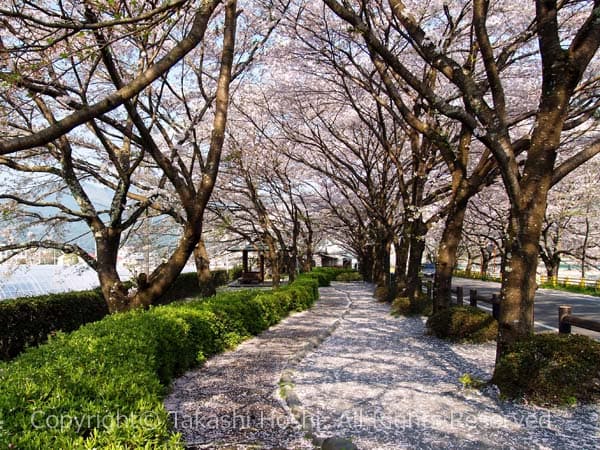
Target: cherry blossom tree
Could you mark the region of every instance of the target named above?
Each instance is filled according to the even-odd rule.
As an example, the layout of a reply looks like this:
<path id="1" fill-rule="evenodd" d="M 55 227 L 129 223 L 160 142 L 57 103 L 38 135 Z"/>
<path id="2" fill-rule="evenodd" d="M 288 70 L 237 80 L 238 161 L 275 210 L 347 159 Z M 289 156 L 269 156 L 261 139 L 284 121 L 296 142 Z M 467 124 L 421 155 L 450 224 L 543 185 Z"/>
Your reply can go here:
<path id="1" fill-rule="evenodd" d="M 86 223 L 93 234 L 97 251 L 94 258 L 74 246 L 50 243 L 54 247 L 79 253 L 98 273 L 102 290 L 112 311 L 149 305 L 164 293 L 177 276 L 194 250 L 202 254 L 201 238 L 204 213 L 216 180 L 225 133 L 231 81 L 244 73 L 278 22 L 255 4 L 241 15 L 234 0 L 220 7 L 218 2 L 204 2 L 199 8 L 175 9 L 164 7 L 147 15 L 130 9 L 125 2 L 90 5 L 76 5 L 60 14 L 53 10 L 4 12 L 14 23 L 18 38 L 3 39 L 3 52 L 25 54 L 25 58 L 17 59 L 3 76 L 12 83 L 2 96 L 11 108 L 5 127 L 12 139 L 2 142 L 3 154 L 19 152 L 12 157 L 3 156 L 2 165 L 14 171 L 35 172 L 53 176 L 58 188 L 50 187 L 31 202 L 26 195 L 9 198 L 25 206 L 50 209 Z M 168 215 L 180 228 L 179 238 L 166 262 L 137 279 L 137 289 L 128 291 L 116 272 L 118 249 L 124 232 L 149 210 L 156 214 Z M 106 186 L 112 193 L 110 208 L 99 210 L 86 193 L 90 181 Z M 55 28 L 67 31 L 52 38 L 51 48 L 38 48 L 39 35 Z M 54 193 L 72 195 L 76 207 L 68 208 L 48 200 Z M 39 28 L 31 43 L 25 39 L 36 24 Z M 142 29 L 137 18 L 143 17 L 151 23 Z M 87 130 L 74 127 L 85 122 Z M 59 48 L 67 48 L 66 53 L 56 54 Z M 46 241 L 36 243 L 41 246 L 51 245 Z M 177 2 L 177 6 L 190 6 L 185 2 Z M 53 221 L 65 219 L 54 215 Z M 68 32 L 75 26 L 77 33 Z"/>
<path id="2" fill-rule="evenodd" d="M 530 335 L 533 330 L 533 302 L 536 286 L 535 279 L 541 230 L 549 189 L 566 174 L 600 151 L 600 143 L 588 134 L 586 143 L 567 159 L 557 159 L 558 151 L 567 134 L 592 121 L 597 102 L 591 94 L 597 87 L 594 66 L 594 57 L 600 44 L 600 24 L 596 18 L 600 7 L 597 1 L 579 2 L 536 1 L 533 5 L 491 4 L 484 0 L 441 5 L 442 15 L 429 14 L 417 5 L 400 0 L 390 0 L 383 12 L 363 2 L 341 3 L 335 0 L 324 0 L 327 5 L 354 28 L 370 51 L 383 61 L 390 72 L 417 91 L 441 114 L 457 121 L 491 152 L 499 169 L 511 206 L 508 249 L 503 280 L 498 349 L 498 357 L 516 340 Z M 399 53 L 379 37 L 385 30 L 365 22 L 364 17 L 375 11 L 379 15 L 392 19 L 401 25 L 406 41 L 424 64 L 435 68 L 444 75 L 444 82 L 454 89 L 460 102 L 446 100 L 418 79 Z M 446 51 L 439 43 L 434 31 L 441 29 L 436 22 L 442 17 L 450 27 L 455 21 L 457 8 L 468 10 L 471 41 L 478 56 L 477 70 L 469 72 L 464 56 L 470 53 Z M 531 100 L 525 115 L 521 114 L 524 102 L 522 97 L 513 94 L 520 84 L 515 82 L 515 76 L 525 78 L 535 81 L 528 86 Z"/>
<path id="3" fill-rule="evenodd" d="M 598 251 L 600 244 L 600 236 L 598 232 L 598 202 L 599 198 L 598 183 L 598 164 L 596 160 L 589 164 L 574 171 L 550 191 L 548 203 L 540 245 L 540 256 L 545 265 L 548 278 L 558 277 L 558 271 L 562 259 L 567 257 L 573 260 L 578 260 L 581 268 L 581 278 L 585 278 L 586 270 L 597 265 Z"/>

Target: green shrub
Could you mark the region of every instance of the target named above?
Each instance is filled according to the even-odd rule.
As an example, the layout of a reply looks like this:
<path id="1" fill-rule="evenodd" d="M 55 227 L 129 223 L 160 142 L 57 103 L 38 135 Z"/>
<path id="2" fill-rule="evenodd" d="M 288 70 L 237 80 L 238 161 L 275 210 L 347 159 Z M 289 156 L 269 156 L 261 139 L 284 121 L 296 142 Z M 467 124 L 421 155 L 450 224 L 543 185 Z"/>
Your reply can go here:
<path id="1" fill-rule="evenodd" d="M 189 272 L 187 273 L 181 273 L 169 289 L 156 303 L 159 304 L 168 304 L 174 301 L 185 298 L 189 298 L 201 295 L 206 291 L 206 287 L 199 285 L 197 273 L 195 272 Z M 211 271 L 211 283 L 213 288 L 227 284 L 227 272 L 224 270 L 219 270 L 217 271 Z"/>
<path id="2" fill-rule="evenodd" d="M 292 310 L 312 304 L 317 280 L 304 278 L 298 282 L 274 291 L 242 291 L 224 292 L 208 299 L 196 300 L 108 316 L 101 320 L 84 326 L 70 334 L 58 333 L 44 345 L 29 349 L 10 363 L 0 363 L 0 448 L 38 449 L 53 448 L 108 448 L 112 449 L 155 448 L 183 448 L 180 437 L 171 433 L 168 416 L 162 402 L 172 379 L 212 355 L 238 343 L 242 339 L 262 331 Z"/>
<path id="3" fill-rule="evenodd" d="M 88 291 L 80 291 L 0 301 L 0 360 L 11 360 L 29 346 L 35 346 L 46 341 L 49 334 L 59 331 L 68 332 L 75 330 L 82 325 L 99 320 L 108 315 L 109 311 L 100 290 L 96 289 Z M 179 299 L 196 296 L 201 290 L 199 286 L 196 273 L 184 273 L 179 275 L 176 281 L 158 303 L 167 304 Z M 215 286 L 224 284 L 226 271 L 211 272 Z"/>
<path id="4" fill-rule="evenodd" d="M 516 343 L 497 363 L 492 382 L 498 386 L 502 394 L 510 398 L 524 398 L 531 402 L 543 405 L 567 405 L 577 402 L 588 403 L 600 401 L 600 343 L 582 335 L 563 335 L 544 333 Z"/>
<path id="5" fill-rule="evenodd" d="M 389 288 L 385 286 L 379 286 L 375 289 L 374 296 L 378 301 L 382 302 L 386 302 L 390 301 L 390 296 L 391 294 Z"/>
<path id="6" fill-rule="evenodd" d="M 347 271 L 338 274 L 335 279 L 335 281 L 345 282 L 349 282 L 362 281 L 362 277 L 361 274 L 355 271 Z"/>
<path id="7" fill-rule="evenodd" d="M 407 297 L 398 297 L 392 302 L 391 309 L 391 314 L 395 316 L 404 315 L 404 316 L 419 315 L 428 316 L 432 314 L 432 307 L 433 309 L 432 301 L 424 294 L 418 294 L 417 298 L 410 299 Z"/>
<path id="8" fill-rule="evenodd" d="M 26 346 L 34 346 L 45 341 L 50 333 L 58 331 L 72 331 L 89 322 L 93 322 L 101 319 L 109 313 L 106 302 L 99 290 L 91 290 L 9 300 L 0 302 L 0 353 L 0 359 L 7 360 L 17 356 Z"/>
<path id="9" fill-rule="evenodd" d="M 453 272 L 453 276 L 464 278 L 480 280 L 484 281 L 488 281 L 501 282 L 501 278 L 492 275 L 482 274 L 478 272 L 469 272 L 462 270 L 456 270 Z"/>
<path id="10" fill-rule="evenodd" d="M 317 279 L 320 287 L 325 287 L 330 285 L 331 281 L 334 280 L 338 273 L 338 269 L 330 268 L 318 267 L 309 272 L 301 274 L 298 278 L 312 278 Z"/>
<path id="11" fill-rule="evenodd" d="M 230 269 L 229 268 L 228 275 L 229 280 L 236 280 L 241 277 L 241 276 L 243 272 L 243 267 L 238 265 L 237 265 Z"/>
<path id="12" fill-rule="evenodd" d="M 220 269 L 218 270 L 212 270 L 211 273 L 212 280 L 214 284 L 216 287 L 225 285 L 226 284 L 230 281 L 228 271 L 224 269 Z"/>
<path id="13" fill-rule="evenodd" d="M 454 306 L 434 313 L 428 320 L 427 325 L 428 331 L 437 337 L 454 341 L 479 343 L 496 339 L 498 331 L 498 322 L 490 315 L 484 311 L 470 306 Z"/>

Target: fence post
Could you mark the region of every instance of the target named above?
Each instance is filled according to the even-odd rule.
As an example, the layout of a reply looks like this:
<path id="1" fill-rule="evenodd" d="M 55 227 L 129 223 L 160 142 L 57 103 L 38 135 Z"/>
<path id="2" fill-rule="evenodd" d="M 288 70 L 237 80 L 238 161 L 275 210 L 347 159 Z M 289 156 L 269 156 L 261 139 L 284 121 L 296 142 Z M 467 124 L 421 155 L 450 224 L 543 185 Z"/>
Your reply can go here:
<path id="1" fill-rule="evenodd" d="M 493 294 L 492 297 L 492 315 L 494 319 L 499 320 L 500 310 L 500 303 L 499 303 L 497 294 Z"/>
<path id="2" fill-rule="evenodd" d="M 458 286 L 456 289 L 457 303 L 458 306 L 462 306 L 463 304 L 463 288 L 462 286 Z"/>
<path id="3" fill-rule="evenodd" d="M 571 325 L 562 321 L 567 316 L 572 314 L 572 307 L 568 305 L 560 305 L 559 308 L 559 334 L 571 334 Z"/>
<path id="4" fill-rule="evenodd" d="M 431 280 L 428 280 L 426 285 L 427 297 L 429 300 L 433 300 L 433 284 Z"/>
<path id="5" fill-rule="evenodd" d="M 471 288 L 469 298 L 470 306 L 475 307 L 477 307 L 477 291 L 472 289 Z"/>

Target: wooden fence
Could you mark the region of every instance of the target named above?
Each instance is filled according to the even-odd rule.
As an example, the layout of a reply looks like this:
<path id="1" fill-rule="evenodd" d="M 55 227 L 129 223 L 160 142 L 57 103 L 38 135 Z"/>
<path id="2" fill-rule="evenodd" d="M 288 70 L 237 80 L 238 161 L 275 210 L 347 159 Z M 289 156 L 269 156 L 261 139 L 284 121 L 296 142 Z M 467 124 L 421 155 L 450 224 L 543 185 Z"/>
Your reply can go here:
<path id="1" fill-rule="evenodd" d="M 559 309 L 558 325 L 559 333 L 564 334 L 571 333 L 572 326 L 587 329 L 593 331 L 600 332 L 600 321 L 580 316 L 576 316 L 572 314 L 573 310 L 571 306 L 567 305 L 561 305 Z M 477 290 L 471 289 L 469 292 L 469 304 L 473 307 L 478 307 L 479 302 L 487 303 L 492 305 L 492 316 L 497 320 L 499 319 L 501 303 L 499 294 L 493 294 L 489 297 L 478 295 Z M 460 306 L 464 305 L 464 300 L 463 287 L 457 286 L 452 289 L 452 294 L 456 295 L 456 304 Z M 433 299 L 434 291 L 434 286 L 432 280 L 428 280 L 424 285 L 428 298 Z"/>
<path id="2" fill-rule="evenodd" d="M 559 333 L 564 334 L 570 334 L 572 326 L 587 329 L 593 331 L 600 332 L 600 321 L 595 320 L 580 316 L 573 315 L 573 308 L 569 305 L 561 305 L 559 308 L 558 319 L 559 327 Z"/>
<path id="3" fill-rule="evenodd" d="M 483 302 L 492 304 L 492 316 L 497 320 L 499 320 L 501 302 L 500 301 L 500 296 L 497 294 L 492 294 L 491 297 L 486 297 L 478 295 L 477 290 L 471 289 L 469 292 L 469 300 L 470 306 L 474 307 L 478 307 L 478 302 Z"/>
<path id="4" fill-rule="evenodd" d="M 500 302 L 498 294 L 494 294 L 489 298 L 478 295 L 476 290 L 470 290 L 469 295 L 469 302 L 470 306 L 477 307 L 478 302 L 484 302 L 492 304 L 492 314 L 495 319 L 498 320 L 500 312 Z M 462 286 L 456 286 L 450 290 L 456 297 L 456 304 L 460 306 L 464 305 L 464 291 Z M 432 280 L 428 280 L 425 284 L 425 291 L 428 298 L 433 300 L 434 292 L 434 286 Z"/>

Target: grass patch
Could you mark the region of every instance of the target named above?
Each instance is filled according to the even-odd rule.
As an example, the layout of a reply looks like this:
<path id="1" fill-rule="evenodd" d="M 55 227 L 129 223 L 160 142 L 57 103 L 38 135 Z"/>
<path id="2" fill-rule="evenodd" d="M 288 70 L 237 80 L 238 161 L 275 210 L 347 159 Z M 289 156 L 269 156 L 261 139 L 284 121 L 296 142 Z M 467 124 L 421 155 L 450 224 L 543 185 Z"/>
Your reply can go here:
<path id="1" fill-rule="evenodd" d="M 554 284 L 549 282 L 538 285 L 540 288 L 547 289 L 563 291 L 567 292 L 585 294 L 600 297 L 600 290 L 590 286 L 584 287 L 578 285 L 574 285 Z"/>
<path id="2" fill-rule="evenodd" d="M 469 389 L 474 389 L 479 390 L 487 386 L 487 383 L 484 381 L 467 373 L 458 378 L 464 388 Z"/>
<path id="3" fill-rule="evenodd" d="M 546 406 L 559 405 L 572 405 L 576 403 L 592 403 L 600 400 L 600 343 L 581 335 L 561 335 L 549 333 L 544 333 L 516 343 L 497 364 L 492 382 L 497 385 L 503 395 L 509 398 L 516 399 L 522 398 L 533 403 Z"/>
<path id="4" fill-rule="evenodd" d="M 429 333 L 434 335 L 439 338 L 460 342 L 481 343 L 496 339 L 498 331 L 498 322 L 490 315 L 480 309 L 469 306 L 452 306 L 452 307 L 439 311 L 431 316 L 427 322 L 427 328 Z"/>
<path id="5" fill-rule="evenodd" d="M 481 275 L 480 273 L 463 271 L 464 270 L 456 270 L 453 272 L 453 276 L 463 278 L 487 281 L 502 282 L 501 278 L 488 275 Z"/>

